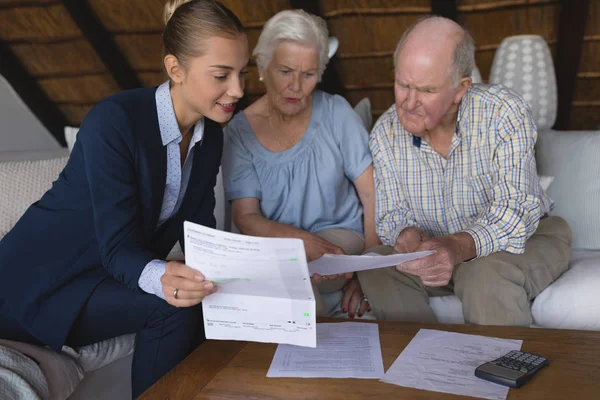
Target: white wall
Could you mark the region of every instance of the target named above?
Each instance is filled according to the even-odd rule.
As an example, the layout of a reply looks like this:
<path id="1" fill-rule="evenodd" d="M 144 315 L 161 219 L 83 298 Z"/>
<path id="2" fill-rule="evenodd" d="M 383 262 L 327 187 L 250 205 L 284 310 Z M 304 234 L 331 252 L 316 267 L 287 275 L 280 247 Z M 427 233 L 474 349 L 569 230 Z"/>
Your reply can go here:
<path id="1" fill-rule="evenodd" d="M 56 149 L 61 148 L 59 144 L 49 132 L 39 121 L 24 103 L 8 83 L 4 77 L 0 76 L 0 152 Z"/>

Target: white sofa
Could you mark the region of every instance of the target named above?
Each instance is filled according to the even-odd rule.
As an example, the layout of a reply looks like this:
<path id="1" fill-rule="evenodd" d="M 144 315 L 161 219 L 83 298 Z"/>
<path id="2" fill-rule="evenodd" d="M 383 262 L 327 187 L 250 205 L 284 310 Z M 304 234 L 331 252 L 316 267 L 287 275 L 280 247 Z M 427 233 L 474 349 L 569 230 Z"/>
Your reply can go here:
<path id="1" fill-rule="evenodd" d="M 538 171 L 541 175 L 551 176 L 555 178 L 547 192 L 557 205 L 551 213 L 565 218 L 573 232 L 573 248 L 569 270 L 532 301 L 532 312 L 535 326 L 551 328 L 587 330 L 600 330 L 600 296 L 597 291 L 600 286 L 600 163 L 597 158 L 600 147 L 600 131 L 555 131 L 546 129 L 539 132 L 536 148 Z M 431 304 L 440 321 L 450 323 L 464 323 L 461 304 L 456 296 L 432 298 Z"/>
<path id="2" fill-rule="evenodd" d="M 540 132 L 537 146 L 538 168 L 541 174 L 555 177 L 547 192 L 558 204 L 552 213 L 564 217 L 573 229 L 574 236 L 571 269 L 539 295 L 531 304 L 535 326 L 550 328 L 600 330 L 600 297 L 597 293 L 600 282 L 600 164 L 596 161 L 600 148 L 600 131 L 559 132 L 547 130 Z M 0 153 L 0 239 L 29 204 L 37 199 L 49 186 L 67 160 L 67 150 L 26 153 Z M 84 378 L 69 399 L 79 400 L 130 399 L 130 386 L 129 382 L 133 339 L 123 344 L 108 343 L 103 347 L 85 349 L 87 360 L 78 359 L 79 354 L 74 354 L 76 362 L 86 364 Z M 432 306 L 440 322 L 451 323 L 464 323 L 460 301 L 454 296 L 431 298 Z M 217 207 L 215 211 L 219 229 L 229 230 L 231 226 L 229 209 L 225 200 L 220 178 L 216 186 Z"/>

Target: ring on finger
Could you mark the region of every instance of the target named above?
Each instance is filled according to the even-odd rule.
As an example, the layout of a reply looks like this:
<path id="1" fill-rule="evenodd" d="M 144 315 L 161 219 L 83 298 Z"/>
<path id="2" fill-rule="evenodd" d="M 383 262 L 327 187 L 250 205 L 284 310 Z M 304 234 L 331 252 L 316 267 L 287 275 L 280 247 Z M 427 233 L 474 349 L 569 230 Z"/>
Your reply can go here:
<path id="1" fill-rule="evenodd" d="M 173 297 L 176 299 L 178 299 L 178 293 L 179 289 L 175 288 L 173 292 Z"/>
<path id="2" fill-rule="evenodd" d="M 366 297 L 364 293 L 362 294 L 361 295 L 361 300 L 366 302 L 368 303 L 369 301 L 367 297 Z"/>

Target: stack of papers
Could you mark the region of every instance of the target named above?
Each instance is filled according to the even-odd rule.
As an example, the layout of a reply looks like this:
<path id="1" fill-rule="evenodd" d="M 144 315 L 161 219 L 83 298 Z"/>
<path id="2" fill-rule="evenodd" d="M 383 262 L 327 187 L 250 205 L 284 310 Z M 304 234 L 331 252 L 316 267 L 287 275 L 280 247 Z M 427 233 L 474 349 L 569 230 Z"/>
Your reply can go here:
<path id="1" fill-rule="evenodd" d="M 299 239 L 264 238 L 240 235 L 216 230 L 186 221 L 184 227 L 186 264 L 202 273 L 207 280 L 213 281 L 219 286 L 219 290 L 202 301 L 205 332 L 207 339 L 239 340 L 280 343 L 316 347 L 316 328 L 315 301 L 308 271 L 303 242 Z"/>
<path id="2" fill-rule="evenodd" d="M 477 378 L 474 374 L 475 369 L 483 363 L 499 358 L 512 350 L 521 350 L 522 340 L 504 339 L 426 329 L 421 329 L 406 347 L 386 373 L 382 381 L 402 386 L 440 392 L 499 400 L 506 399 L 509 388 Z"/>
<path id="3" fill-rule="evenodd" d="M 499 400 L 505 400 L 509 391 L 508 387 L 495 384 L 475 377 L 474 372 L 479 365 L 502 356 L 512 350 L 520 350 L 522 340 L 503 339 L 425 329 L 421 329 L 384 375 L 378 328 L 378 324 L 368 323 L 345 322 L 317 324 L 317 347 L 313 349 L 279 344 L 266 377 L 317 378 L 354 378 L 379 379 L 383 382 L 418 389 Z"/>
<path id="4" fill-rule="evenodd" d="M 247 236 L 216 230 L 186 221 L 184 225 L 185 255 L 187 265 L 201 272 L 207 280 L 214 281 L 219 287 L 218 292 L 205 298 L 202 303 L 206 338 L 211 339 L 257 341 L 315 347 L 317 343 L 316 332 L 315 300 L 310 279 L 312 274 L 331 275 L 390 266 L 427 256 L 433 251 L 383 256 L 373 254 L 361 256 L 325 255 L 307 266 L 304 245 L 301 239 L 270 238 Z"/>
<path id="5" fill-rule="evenodd" d="M 336 378 L 354 378 L 379 379 L 383 377 L 384 373 L 378 328 L 378 324 L 368 323 L 345 322 L 341 323 L 317 323 L 317 347 L 313 349 L 279 344 L 266 377 Z"/>

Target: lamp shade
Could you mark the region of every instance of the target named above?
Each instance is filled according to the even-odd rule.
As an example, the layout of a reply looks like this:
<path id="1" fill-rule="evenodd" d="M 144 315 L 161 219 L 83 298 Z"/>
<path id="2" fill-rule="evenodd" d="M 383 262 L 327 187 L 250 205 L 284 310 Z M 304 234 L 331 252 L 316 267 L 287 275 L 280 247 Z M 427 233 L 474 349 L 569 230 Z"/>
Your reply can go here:
<path id="1" fill-rule="evenodd" d="M 556 118 L 557 110 L 557 87 L 553 61 L 547 44 L 543 37 L 536 35 L 521 35 L 508 37 L 503 40 L 496 52 L 491 69 L 489 83 L 494 84 L 501 84 L 520 94 L 529 106 L 538 129 L 547 129 L 553 126 Z"/>

